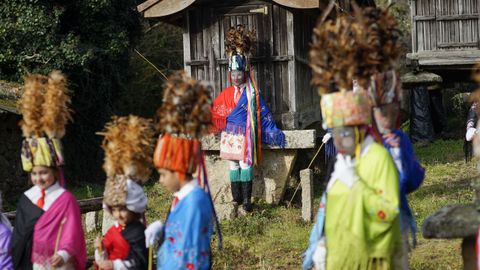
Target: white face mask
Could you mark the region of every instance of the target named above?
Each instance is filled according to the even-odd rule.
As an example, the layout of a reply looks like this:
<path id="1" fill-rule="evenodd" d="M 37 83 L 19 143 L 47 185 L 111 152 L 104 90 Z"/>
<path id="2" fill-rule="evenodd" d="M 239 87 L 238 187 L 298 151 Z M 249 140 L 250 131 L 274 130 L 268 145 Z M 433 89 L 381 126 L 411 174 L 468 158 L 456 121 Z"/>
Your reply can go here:
<path id="1" fill-rule="evenodd" d="M 233 85 L 235 86 L 239 86 L 245 82 L 245 73 L 242 71 L 232 71 L 231 74 L 231 80 Z"/>

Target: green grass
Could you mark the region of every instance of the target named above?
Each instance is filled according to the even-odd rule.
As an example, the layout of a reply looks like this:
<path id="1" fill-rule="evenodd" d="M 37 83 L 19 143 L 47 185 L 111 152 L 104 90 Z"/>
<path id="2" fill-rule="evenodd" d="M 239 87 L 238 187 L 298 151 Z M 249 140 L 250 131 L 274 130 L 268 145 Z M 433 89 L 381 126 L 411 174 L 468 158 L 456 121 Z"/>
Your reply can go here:
<path id="1" fill-rule="evenodd" d="M 217 239 L 215 235 L 212 244 L 213 252 L 213 269 L 299 269 L 301 264 L 301 253 L 307 248 L 309 233 L 313 224 L 302 222 L 301 217 L 301 210 L 297 207 L 273 206 L 261 202 L 256 205 L 255 214 L 245 217 L 240 217 L 230 221 L 225 221 L 221 224 L 223 235 L 223 249 L 220 253 L 216 248 Z M 410 257 L 411 269 L 417 270 L 438 269 L 462 269 L 460 240 L 431 240 L 423 239 L 421 232 L 424 219 L 442 207 L 451 204 L 472 202 L 473 198 L 473 192 L 469 182 L 478 175 L 473 161 L 467 164 L 463 161 L 463 140 L 439 140 L 427 146 L 415 146 L 415 150 L 420 161 L 427 171 L 423 186 L 408 197 L 418 224 L 418 246 L 412 253 Z M 149 221 L 159 219 L 164 220 L 171 201 L 171 195 L 167 192 L 157 183 L 150 183 L 146 188 L 149 200 L 147 215 Z M 86 198 L 101 195 L 104 189 L 99 186 L 91 186 L 87 188 L 73 188 L 74 193 L 80 198 Z M 98 232 L 94 232 L 87 235 L 89 244 Z M 315 194 L 319 197 L 321 192 L 319 187 Z M 317 198 L 314 205 L 318 205 L 319 198 Z"/>
<path id="2" fill-rule="evenodd" d="M 423 186 L 417 191 L 410 195 L 409 199 L 420 230 L 426 217 L 446 205 L 461 203 L 467 203 L 473 201 L 473 191 L 470 185 L 471 181 L 477 176 L 476 166 L 474 162 L 466 163 L 463 160 L 463 140 L 450 140 L 446 141 L 440 140 L 426 147 L 416 147 L 416 151 L 419 158 L 427 171 Z M 461 240 L 428 240 L 422 238 L 420 231 L 418 235 L 419 241 L 418 247 L 413 252 L 410 260 L 412 269 L 462 269 L 461 248 Z"/>

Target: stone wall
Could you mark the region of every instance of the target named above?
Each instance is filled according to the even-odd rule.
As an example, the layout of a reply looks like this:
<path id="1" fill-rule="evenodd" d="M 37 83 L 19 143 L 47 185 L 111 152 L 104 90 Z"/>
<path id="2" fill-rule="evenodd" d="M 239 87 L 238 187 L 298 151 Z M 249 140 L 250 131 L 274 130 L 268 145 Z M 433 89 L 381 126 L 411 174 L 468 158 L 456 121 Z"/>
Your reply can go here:
<path id="1" fill-rule="evenodd" d="M 28 178 L 26 173 L 24 173 L 21 167 L 21 161 L 20 156 L 22 137 L 20 128 L 17 123 L 21 120 L 20 115 L 9 113 L 0 113 L 0 141 L 1 139 L 0 148 L 0 191 L 2 192 L 4 201 L 4 208 L 11 210 L 15 203 L 19 195 L 24 189 L 28 187 Z"/>

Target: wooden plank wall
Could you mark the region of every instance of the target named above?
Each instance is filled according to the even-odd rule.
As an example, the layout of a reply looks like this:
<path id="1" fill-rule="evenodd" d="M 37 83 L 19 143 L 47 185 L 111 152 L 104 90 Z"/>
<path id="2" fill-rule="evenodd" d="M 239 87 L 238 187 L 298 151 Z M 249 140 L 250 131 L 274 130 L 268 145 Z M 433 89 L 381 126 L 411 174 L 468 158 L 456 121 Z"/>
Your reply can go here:
<path id="1" fill-rule="evenodd" d="M 480 0 L 416 0 L 412 1 L 413 23 L 413 47 L 414 53 L 425 51 L 467 50 L 479 50 L 479 21 L 480 16 L 479 5 Z"/>
<path id="2" fill-rule="evenodd" d="M 295 111 L 297 106 L 292 107 L 291 92 L 296 90 L 292 82 L 296 77 L 289 75 L 289 61 L 294 61 L 293 48 L 289 48 L 288 33 L 293 31 L 293 25 L 287 25 L 287 16 L 289 11 L 278 5 L 260 1 L 251 1 L 248 3 L 231 7 L 218 7 L 212 8 L 204 7 L 193 9 L 188 12 L 187 18 L 189 31 L 190 59 L 185 55 L 186 65 L 190 67 L 192 77 L 199 79 L 212 81 L 215 85 L 213 96 L 218 95 L 223 88 L 229 86 L 228 71 L 228 62 L 224 45 L 225 35 L 230 27 L 239 24 L 245 24 L 256 29 L 257 35 L 257 45 L 250 59 L 254 69 L 254 75 L 263 96 L 270 108 L 276 120 L 280 120 L 283 113 Z M 250 12 L 250 10 L 265 7 L 269 10 L 267 14 Z"/>
<path id="3" fill-rule="evenodd" d="M 295 40 L 295 56 L 296 74 L 297 104 L 298 112 L 314 105 L 317 109 L 319 105 L 319 97 L 316 90 L 311 85 L 311 70 L 308 64 L 308 54 L 312 40 L 312 35 L 316 22 L 317 13 L 307 13 L 300 11 L 294 11 L 295 24 L 294 28 Z"/>

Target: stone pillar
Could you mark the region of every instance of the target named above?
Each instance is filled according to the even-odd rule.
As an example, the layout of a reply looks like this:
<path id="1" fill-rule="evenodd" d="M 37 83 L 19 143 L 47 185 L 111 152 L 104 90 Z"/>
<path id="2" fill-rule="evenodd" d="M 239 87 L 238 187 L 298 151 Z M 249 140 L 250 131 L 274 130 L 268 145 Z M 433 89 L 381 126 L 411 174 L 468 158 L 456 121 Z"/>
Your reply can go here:
<path id="1" fill-rule="evenodd" d="M 88 233 L 92 231 L 96 230 L 97 218 L 97 212 L 89 212 L 85 214 L 85 224 L 86 232 Z"/>
<path id="2" fill-rule="evenodd" d="M 105 235 L 109 228 L 114 225 L 115 220 L 112 215 L 110 215 L 107 211 L 103 210 L 102 230 L 102 235 Z"/>
<path id="3" fill-rule="evenodd" d="M 313 173 L 311 169 L 307 169 L 300 171 L 300 177 L 302 192 L 302 219 L 305 221 L 312 222 L 313 218 Z"/>

